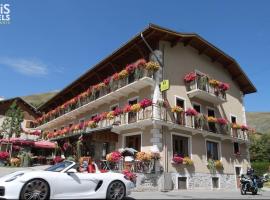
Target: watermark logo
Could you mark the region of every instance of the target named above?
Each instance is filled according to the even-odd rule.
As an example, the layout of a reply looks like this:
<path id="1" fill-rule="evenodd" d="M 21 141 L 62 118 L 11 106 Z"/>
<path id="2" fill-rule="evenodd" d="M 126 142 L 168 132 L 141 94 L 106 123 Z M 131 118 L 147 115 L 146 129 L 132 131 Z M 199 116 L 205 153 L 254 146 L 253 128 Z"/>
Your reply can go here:
<path id="1" fill-rule="evenodd" d="M 7 4 L 0 4 L 0 24 L 10 24 L 11 20 L 10 13 L 10 5 L 6 3 Z"/>

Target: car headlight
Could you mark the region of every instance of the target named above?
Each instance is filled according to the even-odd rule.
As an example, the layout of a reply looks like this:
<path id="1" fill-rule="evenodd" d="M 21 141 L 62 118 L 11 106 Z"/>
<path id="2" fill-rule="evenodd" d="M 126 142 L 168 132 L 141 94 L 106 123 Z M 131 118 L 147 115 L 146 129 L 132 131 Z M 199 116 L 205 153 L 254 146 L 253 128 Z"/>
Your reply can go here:
<path id="1" fill-rule="evenodd" d="M 23 173 L 19 173 L 21 174 L 18 174 L 4 181 L 6 182 L 10 182 L 23 175 L 25 174 Z"/>

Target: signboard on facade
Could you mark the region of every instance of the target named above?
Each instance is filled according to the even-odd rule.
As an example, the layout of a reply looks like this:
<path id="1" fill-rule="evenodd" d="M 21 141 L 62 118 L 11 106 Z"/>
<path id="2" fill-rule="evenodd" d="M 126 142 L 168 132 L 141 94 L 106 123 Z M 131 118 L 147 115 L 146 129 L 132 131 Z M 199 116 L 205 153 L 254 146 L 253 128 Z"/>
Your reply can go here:
<path id="1" fill-rule="evenodd" d="M 160 84 L 160 91 L 162 92 L 168 90 L 170 86 L 169 81 L 170 80 L 163 80 Z"/>

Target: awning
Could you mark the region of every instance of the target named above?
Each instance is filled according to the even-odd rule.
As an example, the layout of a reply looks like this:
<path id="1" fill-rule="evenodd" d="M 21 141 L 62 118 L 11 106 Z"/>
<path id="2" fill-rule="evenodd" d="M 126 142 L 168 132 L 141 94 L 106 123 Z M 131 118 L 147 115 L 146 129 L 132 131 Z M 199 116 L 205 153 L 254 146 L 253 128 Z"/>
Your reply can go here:
<path id="1" fill-rule="evenodd" d="M 34 142 L 34 147 L 37 148 L 52 149 L 53 149 L 57 146 L 56 145 L 54 142 L 46 141 L 38 141 Z"/>

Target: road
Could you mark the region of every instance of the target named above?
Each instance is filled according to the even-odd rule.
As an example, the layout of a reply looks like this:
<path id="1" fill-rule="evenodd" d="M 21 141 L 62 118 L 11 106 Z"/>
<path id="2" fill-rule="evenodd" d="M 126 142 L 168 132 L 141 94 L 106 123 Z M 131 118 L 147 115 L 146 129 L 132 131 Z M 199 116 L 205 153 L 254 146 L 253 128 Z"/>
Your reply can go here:
<path id="1" fill-rule="evenodd" d="M 204 190 L 183 190 L 179 191 L 161 192 L 133 192 L 127 199 L 126 197 L 127 200 L 140 199 L 270 199 L 270 189 L 263 188 L 263 191 L 259 191 L 258 195 L 245 195 L 241 196 L 240 191 L 233 190 L 235 191 L 213 190 L 208 191 Z M 38 167 L 20 168 L 6 168 L 0 167 L 0 177 L 4 176 L 6 174 L 17 171 L 22 170 L 35 170 L 44 169 L 48 167 L 46 166 L 36 166 Z"/>

